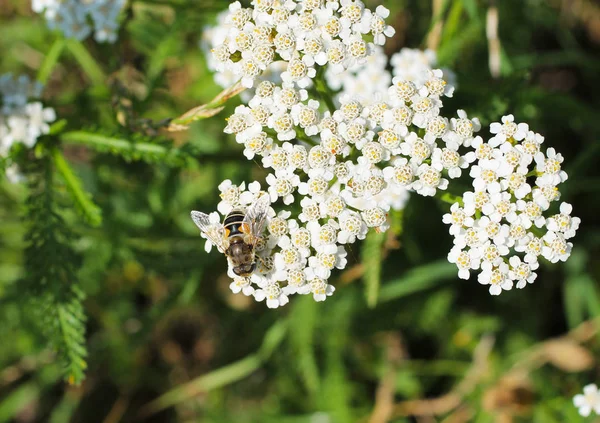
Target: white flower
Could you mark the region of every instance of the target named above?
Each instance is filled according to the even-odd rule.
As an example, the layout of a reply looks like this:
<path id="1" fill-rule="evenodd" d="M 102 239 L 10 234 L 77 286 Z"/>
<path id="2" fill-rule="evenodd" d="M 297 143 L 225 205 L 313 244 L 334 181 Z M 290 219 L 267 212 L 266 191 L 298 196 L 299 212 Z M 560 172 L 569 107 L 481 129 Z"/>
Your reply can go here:
<path id="1" fill-rule="evenodd" d="M 530 226 L 530 223 L 535 224 L 535 226 L 539 228 L 543 227 L 546 221 L 542 213 L 543 211 L 539 205 L 532 201 L 517 200 L 516 204 L 517 206 L 517 210 L 521 212 L 519 215 L 526 225 Z"/>
<path id="2" fill-rule="evenodd" d="M 300 183 L 300 178 L 297 174 L 277 176 L 270 173 L 265 180 L 269 185 L 268 191 L 271 198 L 272 203 L 276 202 L 278 198 L 282 198 L 285 205 L 291 204 L 294 200 L 293 193 Z"/>
<path id="3" fill-rule="evenodd" d="M 510 230 L 508 225 L 499 223 L 490 219 L 486 216 L 484 216 L 476 222 L 477 227 L 484 231 L 488 239 L 492 241 L 497 247 L 506 248 L 502 247 L 508 243 L 509 233 Z"/>
<path id="4" fill-rule="evenodd" d="M 34 146 L 40 136 L 50 132 L 50 123 L 57 119 L 53 108 L 44 108 L 41 102 L 28 102 L 31 97 L 39 97 L 42 86 L 38 83 L 32 83 L 28 77 L 23 75 L 15 78 L 10 74 L 5 74 L 0 77 L 0 128 L 0 156 L 6 156 L 14 144 L 21 143 L 30 149 Z"/>
<path id="5" fill-rule="evenodd" d="M 421 164 L 425 160 L 431 156 L 432 150 L 432 144 L 425 141 L 417 136 L 416 132 L 411 132 L 405 139 L 401 146 L 401 151 L 403 155 L 410 157 L 410 161 L 416 164 Z"/>
<path id="6" fill-rule="evenodd" d="M 437 189 L 445 190 L 448 185 L 448 179 L 442 178 L 441 172 L 440 172 L 431 166 L 423 163 L 418 169 L 417 173 L 418 179 L 413 183 L 412 188 L 418 193 L 424 196 L 431 196 L 435 195 Z"/>
<path id="7" fill-rule="evenodd" d="M 340 215 L 338 219 L 339 220 L 340 230 L 338 234 L 338 242 L 342 244 L 354 243 L 358 239 L 364 239 L 366 236 L 368 228 L 364 221 L 358 213 L 348 210 L 344 210 Z"/>
<path id="8" fill-rule="evenodd" d="M 310 291 L 313 295 L 314 300 L 318 302 L 325 301 L 326 297 L 330 296 L 334 293 L 335 289 L 332 285 L 328 284 L 326 280 L 317 276 L 312 268 L 306 268 L 306 276 L 308 283 Z"/>
<path id="9" fill-rule="evenodd" d="M 376 8 L 375 14 L 367 9 L 367 15 L 363 25 L 369 25 L 374 39 L 374 44 L 381 45 L 385 44 L 386 38 L 392 37 L 395 33 L 394 28 L 389 25 L 386 25 L 384 20 L 388 17 L 390 13 L 388 9 L 381 5 Z"/>
<path id="10" fill-rule="evenodd" d="M 411 100 L 412 102 L 411 107 L 414 112 L 412 123 L 419 128 L 426 128 L 431 119 L 432 119 L 439 115 L 440 110 L 442 103 L 439 98 L 426 97 L 415 95 Z"/>
<path id="11" fill-rule="evenodd" d="M 550 206 L 551 202 L 559 200 L 561 195 L 560 192 L 556 186 L 549 184 L 543 185 L 537 185 L 533 188 L 532 193 L 533 201 L 540 206 L 543 210 L 547 210 Z"/>
<path id="12" fill-rule="evenodd" d="M 286 304 L 290 301 L 287 296 L 276 281 L 267 285 L 263 288 L 256 290 L 253 294 L 256 301 L 263 301 L 265 298 L 266 300 L 267 307 L 272 308 L 277 308 Z"/>
<path id="13" fill-rule="evenodd" d="M 311 198 L 306 197 L 302 199 L 300 204 L 302 208 L 302 211 L 299 216 L 300 221 L 305 222 L 310 221 L 314 221 L 323 217 L 321 214 L 321 209 L 318 202 Z"/>
<path id="14" fill-rule="evenodd" d="M 500 192 L 501 188 L 499 178 L 507 176 L 511 171 L 511 169 L 505 161 L 493 159 L 485 159 L 483 160 L 479 160 L 478 165 L 472 166 L 470 172 L 470 176 L 474 178 L 474 179 L 472 184 L 476 191 L 481 191 L 486 190 L 491 194 Z"/>
<path id="15" fill-rule="evenodd" d="M 431 69 L 426 72 L 428 77 L 419 91 L 419 94 L 424 97 L 428 96 L 433 97 L 438 97 L 442 96 L 451 97 L 453 96 L 454 88 L 455 87 L 449 84 L 443 79 L 444 75 L 443 71 L 440 69 Z"/>
<path id="16" fill-rule="evenodd" d="M 453 203 L 450 209 L 450 213 L 445 214 L 442 219 L 444 224 L 450 224 L 451 226 L 449 230 L 449 234 L 456 236 L 460 231 L 464 227 L 473 227 L 474 221 L 472 217 L 466 215 L 463 208 L 460 207 L 459 203 Z"/>
<path id="17" fill-rule="evenodd" d="M 282 81 L 290 83 L 294 82 L 301 88 L 307 88 L 311 83 L 311 79 L 316 76 L 316 70 L 308 65 L 305 60 L 302 60 L 298 58 L 292 58 L 289 63 L 286 71 L 281 74 Z"/>
<path id="18" fill-rule="evenodd" d="M 294 120 L 295 124 L 303 128 L 306 135 L 311 136 L 316 135 L 319 131 L 318 127 L 319 119 L 319 102 L 315 100 L 308 100 L 308 106 L 300 103 L 293 106 L 292 105 L 291 114 Z"/>
<path id="19" fill-rule="evenodd" d="M 538 256 L 542 255 L 542 250 L 544 246 L 543 240 L 537 237 L 531 233 L 527 233 L 529 234 L 522 240 L 520 244 L 515 245 L 514 249 L 518 252 L 525 252 L 524 261 L 528 263 L 536 263 L 538 260 Z"/>
<path id="20" fill-rule="evenodd" d="M 225 179 L 218 187 L 219 191 L 221 192 L 220 196 L 222 200 L 221 200 L 217 206 L 218 212 L 222 215 L 226 215 L 234 209 L 240 205 L 240 197 L 241 193 L 245 188 L 245 183 L 240 184 L 240 186 L 234 185 L 230 179 Z"/>
<path id="21" fill-rule="evenodd" d="M 483 243 L 484 244 L 488 239 L 486 232 L 480 228 L 474 225 L 475 226 L 464 228 L 460 228 L 453 241 L 454 245 L 459 248 L 463 250 L 467 246 L 474 250 L 474 255 L 475 253 L 477 257 L 481 257 Z"/>
<path id="22" fill-rule="evenodd" d="M 560 213 L 551 217 L 546 220 L 546 226 L 549 231 L 562 232 L 565 239 L 568 239 L 574 236 L 580 224 L 580 218 L 576 217 L 571 217 L 572 207 L 569 203 L 562 203 L 560 206 Z"/>
<path id="23" fill-rule="evenodd" d="M 494 243 L 490 240 L 487 240 L 481 245 L 477 247 L 479 252 L 478 256 L 480 256 L 482 261 L 482 269 L 486 266 L 492 266 L 496 267 L 501 265 L 504 262 L 503 257 L 509 254 L 509 250 L 507 246 L 503 245 L 498 245 Z"/>
<path id="24" fill-rule="evenodd" d="M 528 125 L 523 123 L 515 124 L 513 115 L 507 115 L 502 117 L 502 124 L 495 122 L 490 125 L 490 132 L 497 135 L 489 141 L 495 146 L 499 145 L 511 138 L 513 138 L 518 141 L 523 140 L 529 131 Z"/>
<path id="25" fill-rule="evenodd" d="M 469 119 L 465 111 L 463 110 L 458 110 L 457 112 L 459 119 L 453 118 L 450 120 L 451 130 L 442 139 L 449 145 L 447 146 L 457 150 L 459 146 L 464 145 L 467 147 L 471 146 L 474 133 L 479 131 L 482 128 L 478 118 Z"/>
<path id="26" fill-rule="evenodd" d="M 456 149 L 448 148 L 435 148 L 431 157 L 432 167 L 441 172 L 445 168 L 448 172 L 448 176 L 453 179 L 460 177 L 462 173 L 462 169 L 469 167 L 469 162 L 465 156 L 461 156 Z"/>
<path id="27" fill-rule="evenodd" d="M 579 394 L 574 396 L 573 401 L 574 406 L 578 408 L 579 414 L 584 417 L 587 417 L 591 414 L 592 410 L 598 415 L 600 415 L 600 393 L 596 384 L 588 384 L 583 389 L 583 394 Z"/>
<path id="28" fill-rule="evenodd" d="M 485 262 L 481 264 L 482 270 L 478 277 L 479 284 L 490 285 L 489 291 L 491 295 L 499 295 L 504 290 L 511 290 L 514 284 L 508 276 L 508 265 L 501 263 L 496 267 Z"/>
<path id="29" fill-rule="evenodd" d="M 235 294 L 242 292 L 244 296 L 249 296 L 254 294 L 255 290 L 251 285 L 250 279 L 248 278 L 236 276 L 229 286 L 232 292 Z"/>
<path id="30" fill-rule="evenodd" d="M 505 192 L 497 192 L 489 196 L 489 201 L 481 207 L 481 211 L 490 218 L 493 222 L 500 222 L 503 218 L 508 222 L 514 222 L 517 218 L 517 205 L 511 201 L 511 197 L 509 193 Z"/>
<path id="31" fill-rule="evenodd" d="M 475 270 L 479 269 L 480 265 L 480 259 L 477 255 L 478 251 L 473 249 L 466 251 L 462 250 L 459 246 L 453 247 L 448 255 L 448 262 L 456 264 L 459 270 L 458 274 L 459 278 L 464 279 L 470 279 L 470 270 Z"/>
<path id="32" fill-rule="evenodd" d="M 563 235 L 549 230 L 542 238 L 545 244 L 542 250 L 542 255 L 548 260 L 553 263 L 560 261 L 566 261 L 571 253 L 572 247 L 572 243 L 566 241 Z"/>
<path id="33" fill-rule="evenodd" d="M 533 283 L 537 277 L 537 275 L 534 271 L 540 266 L 537 262 L 530 263 L 522 262 L 518 256 L 511 256 L 509 262 L 511 267 L 509 272 L 509 276 L 513 281 L 517 281 L 516 287 L 520 289 L 524 288 L 528 283 Z"/>
<path id="34" fill-rule="evenodd" d="M 405 158 L 402 157 L 395 160 L 393 166 L 384 168 L 383 173 L 385 180 L 394 184 L 410 189 L 412 188 L 415 178 L 418 172 L 418 167 L 414 162 L 410 162 Z"/>
<path id="35" fill-rule="evenodd" d="M 329 220 L 328 222 L 322 225 L 315 221 L 307 222 L 307 228 L 311 233 L 311 243 L 313 248 L 318 251 L 321 251 L 325 249 L 330 245 L 335 245 L 338 238 L 339 225 L 333 220 Z"/>
<path id="36" fill-rule="evenodd" d="M 512 191 L 517 199 L 521 199 L 526 197 L 532 190 L 531 186 L 527 182 L 526 174 L 521 172 L 518 170 L 515 172 L 510 173 L 503 178 L 500 182 L 501 188 L 504 190 L 508 190 Z"/>
<path id="37" fill-rule="evenodd" d="M 536 184 L 541 185 L 549 184 L 556 185 L 567 180 L 568 176 L 565 172 L 561 170 L 561 164 L 564 159 L 560 153 L 556 153 L 554 148 L 548 148 L 545 157 L 543 153 L 539 152 L 533 156 L 537 164 L 536 171 L 544 173 L 539 178 L 539 184 L 536 180 Z"/>
<path id="38" fill-rule="evenodd" d="M 244 156 L 249 160 L 254 159 L 255 155 L 263 155 L 264 153 L 269 151 L 272 147 L 273 142 L 272 138 L 268 137 L 266 133 L 261 131 L 259 133 L 247 138 L 244 143 L 245 148 L 243 152 Z"/>
<path id="39" fill-rule="evenodd" d="M 247 189 L 241 192 L 239 196 L 239 203 L 243 206 L 248 206 L 253 203 L 265 192 L 261 190 L 261 186 L 258 181 L 254 181 L 248 185 Z"/>

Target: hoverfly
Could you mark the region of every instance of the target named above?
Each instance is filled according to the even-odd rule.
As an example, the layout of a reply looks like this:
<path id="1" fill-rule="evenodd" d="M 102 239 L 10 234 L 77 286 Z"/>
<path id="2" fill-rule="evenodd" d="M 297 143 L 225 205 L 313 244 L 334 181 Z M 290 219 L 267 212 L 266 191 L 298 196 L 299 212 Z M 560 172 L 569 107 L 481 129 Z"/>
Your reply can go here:
<path id="1" fill-rule="evenodd" d="M 234 273 L 239 276 L 248 277 L 256 270 L 255 248 L 260 238 L 265 225 L 270 203 L 269 195 L 263 194 L 245 210 L 235 209 L 228 213 L 221 225 L 215 229 L 214 223 L 211 223 L 208 215 L 202 212 L 196 211 L 191 211 L 191 218 L 201 231 L 228 259 Z"/>

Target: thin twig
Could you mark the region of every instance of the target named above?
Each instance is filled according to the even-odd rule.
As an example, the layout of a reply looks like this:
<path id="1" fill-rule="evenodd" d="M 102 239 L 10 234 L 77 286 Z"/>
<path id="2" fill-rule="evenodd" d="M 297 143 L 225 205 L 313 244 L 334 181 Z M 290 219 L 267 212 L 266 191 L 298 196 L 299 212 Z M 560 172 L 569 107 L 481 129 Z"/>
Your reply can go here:
<path id="1" fill-rule="evenodd" d="M 427 48 L 433 50 L 437 50 L 441 40 L 441 36 L 444 24 L 444 21 L 441 16 L 442 11 L 444 4 L 444 0 L 432 0 L 432 18 L 435 22 L 429 33 L 427 37 Z"/>
<path id="2" fill-rule="evenodd" d="M 109 412 L 103 421 L 103 423 L 116 423 L 120 422 L 128 407 L 130 402 L 129 396 L 121 395 L 117 399 L 113 405 Z"/>
<path id="3" fill-rule="evenodd" d="M 420 400 L 409 400 L 398 403 L 394 408 L 393 417 L 413 415 L 414 416 L 430 416 L 446 414 L 460 406 L 464 398 L 474 390 L 481 380 L 487 373 L 487 366 L 489 354 L 491 353 L 494 342 L 494 337 L 489 335 L 482 338 L 475 349 L 473 359 L 473 363 L 463 379 L 448 393 L 437 398 Z"/>
<path id="4" fill-rule="evenodd" d="M 481 381 L 487 370 L 487 358 L 490 354 L 493 343 L 493 337 L 486 337 L 481 340 L 474 353 L 473 364 L 461 382 L 448 393 L 436 398 L 404 401 L 395 405 L 394 416 L 420 416 L 441 415 L 452 411 L 461 406 L 465 397 L 472 392 Z M 524 352 L 521 359 L 515 363 L 504 377 L 511 374 L 519 374 L 528 373 L 538 368 L 550 360 L 544 352 L 548 345 L 559 342 L 572 341 L 581 344 L 588 342 L 597 336 L 600 331 L 600 317 L 582 323 L 578 326 L 562 336 L 543 341 L 533 346 Z"/>
<path id="5" fill-rule="evenodd" d="M 490 0 L 490 6 L 487 11 L 486 28 L 486 33 L 488 42 L 489 62 L 489 66 L 490 72 L 493 78 L 497 78 L 500 77 L 501 71 L 501 44 L 498 35 L 499 15 L 498 8 L 494 0 Z"/>
<path id="6" fill-rule="evenodd" d="M 368 423 L 385 423 L 389 421 L 392 415 L 394 404 L 395 386 L 398 367 L 406 354 L 400 336 L 396 334 L 390 334 L 387 339 L 387 367 L 385 373 L 382 377 L 378 386 L 375 396 L 375 403 L 374 408 L 369 418 Z"/>

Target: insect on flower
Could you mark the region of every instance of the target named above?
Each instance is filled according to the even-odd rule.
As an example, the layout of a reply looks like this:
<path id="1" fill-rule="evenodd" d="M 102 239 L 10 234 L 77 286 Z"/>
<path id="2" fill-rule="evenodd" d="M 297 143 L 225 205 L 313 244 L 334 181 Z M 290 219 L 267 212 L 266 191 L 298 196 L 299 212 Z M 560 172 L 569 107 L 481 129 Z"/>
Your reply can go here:
<path id="1" fill-rule="evenodd" d="M 191 211 L 191 218 L 210 242 L 214 244 L 228 259 L 229 264 L 235 274 L 242 277 L 248 277 L 256 270 L 256 264 L 255 247 L 260 239 L 265 225 L 270 203 L 269 196 L 262 194 L 246 210 L 235 209 L 228 213 L 222 224 L 215 225 L 205 213 L 197 211 Z"/>

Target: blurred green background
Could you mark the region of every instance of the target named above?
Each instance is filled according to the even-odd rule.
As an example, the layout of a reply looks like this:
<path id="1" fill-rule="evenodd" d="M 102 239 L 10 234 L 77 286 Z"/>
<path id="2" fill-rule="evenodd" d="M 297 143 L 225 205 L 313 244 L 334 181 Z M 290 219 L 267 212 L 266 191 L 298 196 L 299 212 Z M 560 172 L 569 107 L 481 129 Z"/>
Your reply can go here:
<path id="1" fill-rule="evenodd" d="M 385 47 L 389 55 L 404 47 L 437 47 L 440 64 L 456 71 L 459 87 L 453 98 L 445 102 L 445 115 L 461 107 L 487 125 L 509 112 L 546 137 L 545 143 L 563 153 L 569 178 L 562 188 L 562 200 L 572 203 L 582 222 L 571 257 L 566 264 L 543 265 L 535 284 L 494 297 L 475 280 L 461 281 L 445 257 L 453 243 L 440 219 L 448 206 L 434 199 L 413 196 L 386 244 L 377 305 L 368 308 L 360 269 L 361 247 L 351 249 L 349 268 L 332 279 L 337 292 L 323 304 L 295 296 L 287 307 L 275 310 L 229 291 L 224 257 L 205 253 L 197 230 L 189 218 L 189 210 L 215 210 L 220 180 L 259 181 L 266 175 L 257 163 L 244 160 L 239 145 L 222 131 L 237 99 L 216 117 L 196 123 L 187 133 L 168 134 L 149 128 L 146 119 L 162 120 L 209 101 L 218 93 L 198 45 L 203 30 L 228 3 L 224 1 L 152 0 L 128 2 L 125 20 L 116 45 L 66 43 L 49 75 L 43 98 L 66 123 L 68 131 L 102 132 L 187 152 L 187 160 L 147 160 L 109 148 L 100 151 L 63 140 L 59 147 L 104 215 L 101 227 L 89 226 L 75 210 L 61 178 L 56 178 L 57 201 L 74 238 L 80 288 L 86 293 L 88 376 L 79 387 L 65 384 L 53 353 L 20 300 L 19 282 L 25 273 L 23 208 L 27 187 L 0 182 L 0 422 L 311 422 L 567 422 L 600 421 L 579 416 L 571 400 L 587 383 L 600 382 L 600 259 L 600 168 L 600 6 L 589 0 L 450 0 L 446 1 L 396 0 L 382 3 L 393 11 L 390 20 L 398 33 Z M 46 28 L 42 17 L 31 13 L 28 0 L 0 0 L 0 71 L 38 75 L 60 37 Z M 499 10 L 500 77 L 490 76 L 486 15 L 494 4 Z M 366 1 L 373 9 L 379 2 Z"/>

